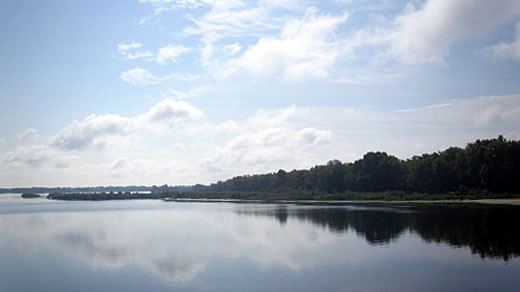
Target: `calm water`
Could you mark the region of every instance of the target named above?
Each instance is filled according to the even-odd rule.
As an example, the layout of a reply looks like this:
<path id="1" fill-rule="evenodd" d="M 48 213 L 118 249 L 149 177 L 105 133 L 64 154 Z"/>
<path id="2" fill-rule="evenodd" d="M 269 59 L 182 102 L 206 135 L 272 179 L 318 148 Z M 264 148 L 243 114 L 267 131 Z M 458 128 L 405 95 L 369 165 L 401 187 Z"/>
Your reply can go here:
<path id="1" fill-rule="evenodd" d="M 14 195 L 0 195 L 0 291 L 520 291 L 520 236 L 519 232 L 520 208 L 479 206 L 438 207 L 432 208 L 407 206 L 391 207 L 272 205 L 268 204 L 178 203 L 155 201 L 61 202 L 42 199 L 23 200 Z"/>

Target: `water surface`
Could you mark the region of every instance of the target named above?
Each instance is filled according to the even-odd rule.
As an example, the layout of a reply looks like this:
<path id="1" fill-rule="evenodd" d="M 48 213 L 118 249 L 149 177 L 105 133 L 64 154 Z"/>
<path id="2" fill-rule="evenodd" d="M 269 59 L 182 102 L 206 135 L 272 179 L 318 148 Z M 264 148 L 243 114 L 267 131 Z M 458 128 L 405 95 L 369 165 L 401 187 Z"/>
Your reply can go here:
<path id="1" fill-rule="evenodd" d="M 520 207 L 466 205 L 424 206 L 332 206 L 208 203 L 177 203 L 148 200 L 136 201 L 75 202 L 50 201 L 43 199 L 21 199 L 16 195 L 0 195 L 0 291 L 476 291 L 520 291 L 520 238 L 516 226 L 520 219 Z"/>

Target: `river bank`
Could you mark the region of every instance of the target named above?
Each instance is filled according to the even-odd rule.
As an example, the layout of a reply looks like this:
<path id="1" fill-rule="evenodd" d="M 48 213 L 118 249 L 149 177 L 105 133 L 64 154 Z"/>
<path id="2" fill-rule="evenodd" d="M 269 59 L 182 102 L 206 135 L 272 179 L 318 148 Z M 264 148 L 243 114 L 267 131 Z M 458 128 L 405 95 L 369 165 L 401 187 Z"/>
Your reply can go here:
<path id="1" fill-rule="evenodd" d="M 305 200 L 255 200 L 233 199 L 200 199 L 178 198 L 165 198 L 164 201 L 171 202 L 196 202 L 217 203 L 221 202 L 234 203 L 269 203 L 292 204 L 332 204 L 337 205 L 360 204 L 393 204 L 391 205 L 400 204 L 476 204 L 499 205 L 507 205 L 520 206 L 520 199 L 517 198 L 513 199 L 491 199 L 461 200 L 382 200 Z"/>

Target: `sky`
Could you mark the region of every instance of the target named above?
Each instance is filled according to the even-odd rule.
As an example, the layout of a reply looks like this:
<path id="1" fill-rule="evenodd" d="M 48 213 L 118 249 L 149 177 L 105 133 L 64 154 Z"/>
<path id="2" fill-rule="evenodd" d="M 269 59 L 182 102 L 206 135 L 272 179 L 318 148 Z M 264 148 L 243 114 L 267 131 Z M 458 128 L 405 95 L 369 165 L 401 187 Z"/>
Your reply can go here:
<path id="1" fill-rule="evenodd" d="M 239 175 L 308 168 L 335 159 L 351 163 L 369 151 L 384 151 L 403 159 L 501 135 L 510 140 L 520 140 L 520 0 L 338 0 L 322 1 L 300 0 L 143 0 L 105 1 L 53 0 L 4 0 L 0 5 L 0 187 L 130 185 L 170 185 L 207 184 Z"/>

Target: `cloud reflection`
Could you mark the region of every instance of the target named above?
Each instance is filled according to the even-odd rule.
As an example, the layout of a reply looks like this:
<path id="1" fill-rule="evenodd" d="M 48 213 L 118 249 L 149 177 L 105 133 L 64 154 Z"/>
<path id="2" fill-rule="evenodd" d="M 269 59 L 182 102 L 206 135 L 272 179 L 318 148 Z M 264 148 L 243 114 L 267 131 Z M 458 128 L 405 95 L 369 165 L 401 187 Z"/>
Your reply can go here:
<path id="1" fill-rule="evenodd" d="M 345 207 L 328 207 L 214 204 L 181 204 L 157 202 L 158 209 L 105 210 L 94 203 L 80 212 L 47 212 L 0 215 L 0 255 L 3 244 L 12 243 L 21 250 L 27 250 L 34 254 L 44 253 L 51 250 L 74 262 L 84 263 L 92 270 L 104 269 L 108 270 L 135 267 L 147 272 L 168 285 L 177 286 L 194 285 L 209 274 L 232 262 L 255 265 L 261 269 L 282 268 L 297 273 L 305 268 L 333 265 L 369 266 L 392 258 L 397 259 L 410 257 L 439 259 L 458 262 L 472 260 L 471 253 L 462 253 L 436 245 L 425 245 L 424 241 L 444 242 L 461 247 L 468 246 L 475 253 L 485 256 L 510 258 L 519 255 L 519 236 L 504 237 L 501 230 L 493 231 L 494 242 L 477 241 L 478 236 L 487 236 L 474 227 L 486 220 L 493 226 L 510 217 L 497 217 L 496 212 L 507 214 L 503 209 L 492 211 L 478 211 L 464 210 L 457 215 L 453 212 L 420 212 L 403 209 L 393 210 Z M 475 223 L 471 227 L 475 234 L 463 233 L 460 228 L 466 228 L 464 216 L 473 216 Z M 457 229 L 458 238 L 451 238 Z"/>

